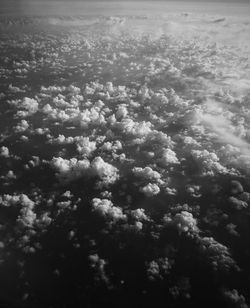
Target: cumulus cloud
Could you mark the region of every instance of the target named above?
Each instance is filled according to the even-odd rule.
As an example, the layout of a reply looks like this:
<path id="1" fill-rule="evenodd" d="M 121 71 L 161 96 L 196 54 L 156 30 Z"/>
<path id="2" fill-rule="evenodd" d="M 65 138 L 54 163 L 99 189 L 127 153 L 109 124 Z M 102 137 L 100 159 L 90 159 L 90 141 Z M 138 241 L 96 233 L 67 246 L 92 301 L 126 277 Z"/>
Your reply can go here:
<path id="1" fill-rule="evenodd" d="M 8 90 L 12 93 L 22 93 L 26 91 L 24 90 L 23 90 L 16 86 L 13 86 L 11 83 L 8 88 Z"/>
<path id="2" fill-rule="evenodd" d="M 152 124 L 153 123 L 144 121 L 140 122 L 136 122 L 132 119 L 130 118 L 126 118 L 119 122 L 118 121 L 117 126 L 123 133 L 128 134 L 135 135 L 133 136 L 140 137 L 147 136 L 151 131 Z"/>
<path id="3" fill-rule="evenodd" d="M 9 149 L 7 147 L 3 146 L 0 148 L 0 156 L 3 157 L 8 158 L 10 156 Z"/>
<path id="4" fill-rule="evenodd" d="M 92 152 L 96 150 L 97 146 L 95 141 L 90 141 L 89 137 L 80 137 L 76 142 L 77 151 L 84 156 L 88 157 Z"/>
<path id="5" fill-rule="evenodd" d="M 25 117 L 30 116 L 37 112 L 39 108 L 39 104 L 38 104 L 37 100 L 31 98 L 25 97 L 24 97 L 22 101 L 17 107 L 22 110 L 17 112 L 17 116 L 21 117 Z"/>
<path id="6" fill-rule="evenodd" d="M 123 214 L 122 208 L 114 206 L 112 202 L 110 200 L 106 199 L 104 199 L 94 198 L 92 201 L 92 205 L 93 211 L 102 216 L 108 220 L 115 222 L 122 221 L 126 221 L 127 218 L 125 214 Z"/>
<path id="7" fill-rule="evenodd" d="M 246 201 L 242 200 L 239 199 L 233 196 L 231 196 L 230 198 L 229 196 L 228 202 L 229 200 L 229 204 L 231 207 L 232 208 L 237 210 L 241 210 L 248 207 L 248 203 Z"/>
<path id="8" fill-rule="evenodd" d="M 51 162 L 51 166 L 57 171 L 57 176 L 61 182 L 66 184 L 67 183 L 80 178 L 88 173 L 90 165 L 90 162 L 86 159 L 82 160 L 78 160 L 75 158 L 71 158 L 70 160 L 64 159 L 60 157 L 54 157 Z"/>
<path id="9" fill-rule="evenodd" d="M 126 107 L 127 106 L 123 104 L 122 106 L 122 104 L 120 105 L 119 106 L 116 112 L 116 118 L 118 119 L 126 117 L 128 113 L 128 111 Z"/>
<path id="10" fill-rule="evenodd" d="M 223 293 L 225 299 L 229 305 L 233 305 L 233 307 L 244 308 L 248 308 L 249 306 L 247 304 L 244 296 L 240 294 L 239 293 L 236 289 L 232 289 L 234 290 L 225 290 Z"/>
<path id="11" fill-rule="evenodd" d="M 143 168 L 139 167 L 134 167 L 132 170 L 133 173 L 137 176 L 142 178 L 146 180 L 159 180 L 161 178 L 161 174 L 158 172 L 153 170 L 152 168 L 148 167 Z"/>
<path id="12" fill-rule="evenodd" d="M 3 206 L 8 207 L 13 207 L 20 206 L 20 210 L 19 215 L 17 219 L 17 222 L 21 225 L 25 227 L 32 227 L 36 220 L 36 213 L 33 211 L 35 207 L 35 202 L 30 199 L 26 194 L 14 195 L 3 194 L 5 195 L 1 196 L 0 197 L 0 202 Z"/>
<path id="13" fill-rule="evenodd" d="M 8 34 L 0 45 L 4 58 L 0 73 L 7 88 L 0 96 L 3 108 L 2 123 L 7 128 L 1 133 L 0 157 L 4 165 L 0 177 L 2 193 L 0 200 L 3 218 L 0 227 L 4 233 L 3 244 L 0 242 L 1 260 L 12 259 L 12 243 L 16 243 L 15 252 L 33 253 L 31 266 L 39 259 L 43 244 L 48 254 L 44 255 L 46 262 L 57 252 L 58 245 L 51 234 L 62 226 L 65 232 L 60 233 L 65 240 L 60 241 L 60 267 L 68 268 L 68 247 L 73 261 L 82 259 L 83 246 L 89 261 L 80 264 L 88 268 L 88 274 L 82 281 L 78 273 L 56 269 L 56 284 L 61 282 L 62 276 L 70 282 L 72 277 L 79 282 L 79 295 L 72 283 L 73 294 L 81 301 L 85 284 L 91 282 L 90 299 L 101 292 L 104 298 L 114 276 L 115 288 L 124 296 L 123 282 L 127 291 L 135 287 L 135 294 L 145 294 L 139 299 L 147 302 L 147 286 L 167 287 L 169 305 L 175 306 L 183 299 L 192 306 L 192 298 L 200 281 L 200 276 L 186 277 L 189 268 L 178 267 L 178 274 L 172 269 L 175 261 L 184 263 L 192 257 L 193 262 L 206 262 L 204 269 L 210 278 L 216 270 L 216 286 L 225 288 L 225 298 L 228 305 L 243 307 L 248 298 L 236 291 L 239 280 L 245 289 L 248 280 L 231 269 L 239 269 L 233 258 L 237 238 L 237 255 L 245 253 L 245 247 L 250 199 L 248 177 L 250 128 L 248 123 L 250 118 L 248 85 L 249 81 L 249 44 L 238 44 L 235 35 L 246 37 L 250 25 L 237 22 L 231 23 L 228 18 L 187 13 L 153 17 L 145 16 L 81 18 L 77 17 L 45 17 L 46 31 L 39 32 L 41 27 L 24 35 Z M 42 19 L 25 17 L 19 21 L 23 31 Z M 28 277 L 30 284 L 24 287 L 32 291 L 32 301 L 37 302 L 38 294 L 32 284 L 37 277 L 36 272 L 34 277 Z M 149 278 L 142 286 L 134 284 L 134 276 Z M 19 53 L 17 59 L 8 51 L 14 47 L 29 52 Z M 27 280 L 26 266 L 22 260 L 17 260 L 22 269 L 23 281 Z M 191 243 L 194 253 L 179 245 L 179 240 Z M 102 228 L 92 232 L 92 221 L 100 221 Z M 74 25 L 74 31 L 57 31 L 62 26 Z M 49 177 L 53 171 L 58 181 L 53 186 Z M 132 259 L 122 268 L 123 257 L 130 255 Z M 247 270 L 241 258 L 237 259 L 242 270 Z M 16 157 L 21 146 L 25 156 Z M 77 189 L 82 183 L 86 184 L 84 191 Z M 11 19 L 9 27 L 19 19 Z M 50 237 L 50 242 L 38 241 Z M 89 192 L 85 189 L 90 185 L 94 184 Z M 230 284 L 224 278 L 225 270 Z M 218 233 L 222 243 L 216 241 Z M 182 255 L 183 248 L 185 252 L 185 262 Z M 114 250 L 110 251 L 110 245 L 114 245 Z M 29 178 L 32 183 L 25 185 Z M 230 45 L 220 47 L 230 41 Z M 87 23 L 88 31 L 83 28 Z M 137 266 L 137 259 L 142 266 Z"/>
<path id="14" fill-rule="evenodd" d="M 116 182 L 119 178 L 119 173 L 117 168 L 110 164 L 106 162 L 99 156 L 97 157 L 95 157 L 91 163 L 91 169 L 93 172 L 95 174 L 100 178 L 103 184 L 112 184 Z"/>
<path id="15" fill-rule="evenodd" d="M 232 257 L 230 252 L 228 248 L 211 237 L 206 237 L 198 239 L 198 241 L 200 245 L 201 252 L 205 252 L 206 256 L 211 263 L 212 268 L 217 271 L 223 270 L 224 271 L 228 271 L 232 269 L 239 270 L 238 266 Z"/>
<path id="16" fill-rule="evenodd" d="M 117 140 L 113 142 L 106 142 L 99 148 L 105 151 L 108 151 L 115 152 L 122 149 L 122 143 L 118 140 Z"/>
<path id="17" fill-rule="evenodd" d="M 156 260 L 154 260 L 152 261 L 147 264 L 147 273 L 148 279 L 152 281 L 157 280 L 161 280 L 165 278 L 166 278 L 166 276 L 170 274 L 170 271 L 172 266 L 172 262 L 167 258 L 160 258 Z"/>
<path id="18" fill-rule="evenodd" d="M 140 191 L 143 193 L 148 197 L 152 197 L 160 193 L 160 189 L 158 185 L 153 183 L 150 183 L 145 186 L 140 188 Z"/>
<path id="19" fill-rule="evenodd" d="M 172 164 L 179 164 L 179 161 L 177 157 L 175 152 L 170 149 L 164 149 L 161 154 L 161 158 L 159 160 L 160 163 L 167 166 L 167 165 Z"/>
<path id="20" fill-rule="evenodd" d="M 91 176 L 97 176 L 103 185 L 107 185 L 112 184 L 119 179 L 118 169 L 112 165 L 106 162 L 99 156 L 93 159 L 91 163 L 88 159 L 79 160 L 75 158 L 68 159 L 64 159 L 60 157 L 54 157 L 50 163 L 53 168 L 57 171 L 56 175 L 61 182 L 62 183 L 66 184 L 70 182 L 78 179 L 82 177 Z"/>
<path id="21" fill-rule="evenodd" d="M 24 131 L 28 130 L 29 126 L 30 126 L 28 122 L 25 120 L 21 120 L 20 123 L 18 123 L 16 127 L 14 127 L 15 132 L 20 133 L 20 132 L 24 132 Z"/>
<path id="22" fill-rule="evenodd" d="M 36 215 L 33 211 L 31 207 L 27 206 L 24 206 L 21 210 L 17 220 L 19 223 L 26 227 L 32 227 L 36 219 Z"/>
<path id="23" fill-rule="evenodd" d="M 134 210 L 131 211 L 131 217 L 136 220 L 139 221 L 148 221 L 151 219 L 145 214 L 145 210 L 143 209 L 139 209 L 141 208 Z"/>
<path id="24" fill-rule="evenodd" d="M 1 176 L 0 178 L 3 179 L 7 180 L 7 181 L 16 179 L 17 178 L 15 174 L 12 170 L 9 170 L 5 176 Z"/>
<path id="25" fill-rule="evenodd" d="M 13 195 L 6 194 L 2 195 L 0 199 L 1 203 L 2 204 L 7 207 L 12 206 L 16 206 L 14 205 L 20 204 L 26 207 L 33 209 L 35 204 L 27 195 L 23 194 L 17 195 L 19 194 Z"/>
<path id="26" fill-rule="evenodd" d="M 204 170 L 204 174 L 209 174 L 213 175 L 214 173 L 215 172 L 224 174 L 229 173 L 231 172 L 233 175 L 234 171 L 235 170 L 229 170 L 224 166 L 220 164 L 219 159 L 219 158 L 216 153 L 210 152 L 206 150 L 192 150 L 191 153 L 194 158 L 199 162 L 200 162 L 202 167 Z"/>
<path id="27" fill-rule="evenodd" d="M 197 233 L 199 230 L 197 226 L 197 220 L 193 217 L 192 213 L 185 211 L 181 211 L 181 212 L 176 214 L 173 218 L 171 223 L 173 223 L 176 227 L 179 232 L 179 233 L 183 233 L 192 232 Z"/>
<path id="28" fill-rule="evenodd" d="M 94 269 L 96 273 L 95 274 L 95 280 L 103 282 L 108 285 L 110 283 L 109 278 L 106 271 L 107 261 L 106 261 L 98 256 L 98 254 L 93 254 L 88 257 L 90 263 L 90 267 Z"/>

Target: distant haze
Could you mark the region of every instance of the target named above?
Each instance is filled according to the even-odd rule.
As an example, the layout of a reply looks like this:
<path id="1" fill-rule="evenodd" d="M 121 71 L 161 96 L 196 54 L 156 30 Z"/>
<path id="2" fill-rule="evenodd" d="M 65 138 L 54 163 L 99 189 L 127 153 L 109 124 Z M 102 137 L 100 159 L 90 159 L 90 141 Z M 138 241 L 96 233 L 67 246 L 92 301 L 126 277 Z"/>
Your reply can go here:
<path id="1" fill-rule="evenodd" d="M 39 0 L 19 0 L 21 1 L 12 0 L 8 1 L 0 1 L 0 15 L 83 15 L 125 15 L 158 14 L 163 14 L 171 12 L 191 12 L 218 13 L 229 14 L 229 15 L 237 13 L 248 15 L 250 15 L 250 1 L 240 1 L 227 0 L 215 1 L 209 1 L 205 0 L 199 1 L 180 0 L 176 1 L 167 1 L 169 0 L 157 1 L 148 0 L 130 1 L 117 0 L 109 1 L 96 1 L 76 0 L 68 1 L 64 0 L 52 1 L 47 0 L 43 1 Z M 225 8 L 225 2 L 229 2 L 228 3 Z"/>

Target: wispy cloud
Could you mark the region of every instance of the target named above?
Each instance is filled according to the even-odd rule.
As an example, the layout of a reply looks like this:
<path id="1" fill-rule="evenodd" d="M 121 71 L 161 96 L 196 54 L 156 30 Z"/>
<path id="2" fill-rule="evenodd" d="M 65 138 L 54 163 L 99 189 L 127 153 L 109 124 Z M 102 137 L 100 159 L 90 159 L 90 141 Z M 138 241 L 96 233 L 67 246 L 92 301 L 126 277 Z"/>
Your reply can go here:
<path id="1" fill-rule="evenodd" d="M 225 144 L 230 144 L 240 149 L 242 155 L 240 160 L 248 164 L 250 163 L 250 144 L 239 136 L 236 135 L 233 131 L 234 127 L 231 121 L 227 118 L 221 113 L 222 109 L 223 108 L 221 104 L 211 99 L 208 99 L 204 106 L 204 111 L 199 114 L 199 118 L 202 123 L 206 126 L 210 128 L 216 134 L 219 141 Z"/>

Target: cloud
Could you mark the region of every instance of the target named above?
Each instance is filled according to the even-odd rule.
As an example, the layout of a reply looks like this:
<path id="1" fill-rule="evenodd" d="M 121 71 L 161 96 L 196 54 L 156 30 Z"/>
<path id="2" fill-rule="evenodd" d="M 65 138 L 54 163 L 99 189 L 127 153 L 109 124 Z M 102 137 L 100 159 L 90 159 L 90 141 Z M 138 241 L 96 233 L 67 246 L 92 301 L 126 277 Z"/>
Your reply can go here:
<path id="1" fill-rule="evenodd" d="M 50 165 L 57 171 L 56 174 L 58 178 L 62 184 L 66 184 L 73 181 L 83 177 L 97 176 L 100 181 L 100 185 L 107 185 L 114 184 L 119 178 L 118 169 L 110 164 L 106 162 L 99 156 L 94 158 L 91 163 L 88 159 L 77 160 L 77 158 L 65 159 L 61 157 L 55 157 L 51 160 Z"/>
<path id="2" fill-rule="evenodd" d="M 3 157 L 7 158 L 10 157 L 9 149 L 7 147 L 3 146 L 0 148 L 0 156 Z"/>
<path id="3" fill-rule="evenodd" d="M 28 130 L 29 126 L 29 124 L 26 120 L 22 120 L 16 125 L 18 126 L 14 127 L 15 132 L 20 133 L 20 132 L 24 132 L 24 131 Z"/>
<path id="4" fill-rule="evenodd" d="M 216 241 L 214 238 L 210 237 L 205 237 L 203 238 L 199 238 L 198 241 L 200 245 L 200 249 L 205 255 L 211 263 L 212 268 L 216 271 L 222 270 L 226 272 L 229 271 L 233 269 L 235 270 L 239 270 L 239 268 L 234 259 L 233 259 L 229 250 L 226 246 Z"/>
<path id="5" fill-rule="evenodd" d="M 161 178 L 161 174 L 149 167 L 142 168 L 138 167 L 134 167 L 132 170 L 133 173 L 137 176 L 142 178 L 146 180 L 157 180 Z"/>
<path id="6" fill-rule="evenodd" d="M 178 164 L 180 163 L 177 157 L 175 152 L 170 149 L 164 149 L 161 154 L 161 158 L 159 160 L 160 163 L 166 166 L 170 164 Z"/>
<path id="7" fill-rule="evenodd" d="M 104 282 L 107 285 L 111 284 L 110 283 L 110 279 L 108 275 L 107 274 L 107 266 L 108 262 L 105 260 L 101 258 L 100 258 L 98 254 L 91 254 L 93 255 L 89 255 L 88 259 L 90 264 L 90 267 L 94 269 L 95 271 L 95 280 L 98 281 Z"/>
<path id="8" fill-rule="evenodd" d="M 57 171 L 56 175 L 61 182 L 62 184 L 66 184 L 89 174 L 89 172 L 90 162 L 86 159 L 82 160 L 78 160 L 75 158 L 71 158 L 70 160 L 64 159 L 60 157 L 54 157 L 50 163 L 53 168 Z"/>
<path id="9" fill-rule="evenodd" d="M 229 305 L 233 305 L 233 307 L 246 308 L 250 307 L 247 305 L 245 297 L 239 293 L 236 289 L 232 289 L 234 290 L 224 290 L 223 294 L 224 298 Z"/>
<path id="10" fill-rule="evenodd" d="M 24 110 L 20 111 L 18 111 L 17 114 L 18 116 L 23 117 L 30 116 L 37 112 L 39 108 L 39 104 L 38 104 L 37 100 L 31 98 L 25 97 L 24 97 L 22 101 L 17 107 Z"/>
<path id="11" fill-rule="evenodd" d="M 111 220 L 112 222 L 125 221 L 127 220 L 127 218 L 120 207 L 118 207 L 114 206 L 112 202 L 110 200 L 106 199 L 104 199 L 94 198 L 92 201 L 92 207 L 93 211 L 102 216 L 108 220 Z"/>
<path id="12" fill-rule="evenodd" d="M 119 171 L 117 168 L 110 164 L 106 162 L 99 156 L 97 157 L 95 157 L 91 163 L 91 171 L 98 176 L 101 180 L 102 184 L 107 185 L 115 183 L 119 178 Z"/>
<path id="13" fill-rule="evenodd" d="M 205 110 L 197 115 L 200 121 L 215 133 L 217 138 L 221 143 L 228 144 L 232 145 L 239 148 L 241 152 L 241 158 L 245 163 L 250 164 L 250 144 L 243 139 L 239 136 L 234 133 L 234 126 L 230 120 L 224 116 L 222 112 L 224 106 L 212 100 L 208 100 L 205 105 Z M 218 110 L 220 113 L 222 114 L 218 114 Z"/>
<path id="14" fill-rule="evenodd" d="M 130 3 L 126 8 L 132 15 L 124 18 L 111 16 L 114 3 L 104 4 L 104 11 L 112 17 L 60 16 L 11 19 L 10 24 L 18 31 L 30 30 L 27 35 L 7 34 L 2 45 L 4 57 L 2 74 L 6 85 L 6 98 L 2 94 L 3 120 L 7 132 L 1 135 L 0 156 L 3 166 L 0 180 L 4 194 L 0 197 L 3 219 L 1 228 L 6 232 L 2 259 L 11 259 L 12 243 L 17 243 L 15 252 L 37 253 L 32 255 L 32 265 L 44 254 L 47 263 L 53 254 L 58 255 L 58 236 L 50 236 L 59 234 L 60 268 L 54 271 L 57 275 L 55 285 L 65 278 L 70 282 L 80 281 L 78 295 L 73 282 L 71 290 L 64 298 L 85 300 L 82 290 L 91 285 L 88 300 L 105 293 L 113 277 L 115 282 L 114 289 L 122 294 L 133 287 L 137 295 L 144 292 L 142 306 L 152 294 L 149 288 L 156 280 L 160 291 L 165 285 L 170 307 L 177 305 L 180 297 L 192 305 L 196 295 L 196 287 L 201 281 L 199 276 L 185 277 L 190 273 L 189 260 L 208 263 L 204 268 L 210 278 L 216 270 L 216 286 L 227 283 L 221 274 L 225 270 L 230 281 L 231 303 L 237 304 L 242 302 L 240 294 L 233 291 L 238 286 L 232 269 L 238 269 L 233 257 L 234 246 L 230 240 L 224 246 L 224 239 L 236 239 L 240 236 L 237 255 L 243 252 L 248 230 L 239 222 L 246 221 L 250 197 L 246 164 L 249 149 L 247 139 L 249 135 L 248 112 L 249 98 L 246 94 L 249 68 L 247 38 L 249 26 L 238 19 L 234 24 L 227 16 L 191 13 L 180 14 L 185 9 L 181 3 L 179 12 L 165 14 L 162 10 L 163 2 L 156 4 L 151 1 L 139 3 Z M 88 267 L 87 276 L 83 279 L 76 263 L 68 272 L 68 251 L 74 262 L 78 260 L 81 268 Z M 19 53 L 16 60 L 8 50 L 13 48 L 28 50 L 29 62 L 26 52 Z M 170 272 L 175 259 L 185 265 L 177 272 Z M 34 277 L 28 277 L 30 284 L 24 287 L 34 291 L 33 285 L 39 277 L 36 271 Z M 27 279 L 26 266 L 21 259 L 23 280 Z M 78 188 L 84 183 L 92 189 L 89 193 Z M 99 221 L 102 227 L 92 230 L 93 222 Z M 36 291 L 31 294 L 35 301 L 42 297 Z M 121 267 L 124 257 L 129 256 L 126 267 Z M 61 6 L 50 3 L 60 14 Z M 134 285 L 135 275 L 143 283 Z M 141 13 L 149 8 L 151 13 L 146 16 Z M 24 156 L 15 158 L 20 148 Z M 217 233 L 223 241 L 223 245 L 217 241 Z M 13 125 L 15 131 L 28 135 L 13 134 Z M 70 11 L 73 1 L 66 4 Z M 14 80 L 16 86 L 7 86 Z M 187 245 L 178 245 L 183 239 Z M 53 172 L 58 181 L 54 182 Z M 240 183 L 230 179 L 240 179 Z M 25 185 L 30 178 L 32 183 Z M 248 283 L 244 280 L 242 286 Z"/>
<path id="15" fill-rule="evenodd" d="M 76 142 L 77 151 L 82 155 L 87 157 L 90 156 L 91 153 L 96 150 L 96 141 L 91 141 L 90 142 L 89 137 L 80 137 Z"/>
<path id="16" fill-rule="evenodd" d="M 198 227 L 197 226 L 197 220 L 193 217 L 192 213 L 190 213 L 186 211 L 181 211 L 183 212 L 178 213 L 173 217 L 173 221 L 172 221 L 176 226 L 178 230 L 180 233 L 195 232 L 195 233 L 199 231 Z"/>
<path id="17" fill-rule="evenodd" d="M 140 191 L 143 193 L 148 197 L 152 197 L 160 193 L 160 190 L 159 186 L 153 183 L 150 183 L 145 186 L 140 188 Z"/>
<path id="18" fill-rule="evenodd" d="M 149 280 L 153 281 L 157 280 L 161 280 L 166 279 L 166 278 L 170 273 L 173 263 L 167 257 L 165 258 L 160 258 L 152 261 L 147 264 L 147 275 Z"/>

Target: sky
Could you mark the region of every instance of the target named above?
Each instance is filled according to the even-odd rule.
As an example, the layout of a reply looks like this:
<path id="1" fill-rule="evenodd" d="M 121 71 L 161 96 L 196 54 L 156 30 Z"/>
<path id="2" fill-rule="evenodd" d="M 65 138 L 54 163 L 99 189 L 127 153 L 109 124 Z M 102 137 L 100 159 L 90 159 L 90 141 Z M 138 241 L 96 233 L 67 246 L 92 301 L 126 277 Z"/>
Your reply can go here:
<path id="1" fill-rule="evenodd" d="M 180 12 L 184 11 L 193 12 L 216 13 L 216 11 L 220 12 L 235 13 L 238 9 L 244 13 L 245 9 L 241 9 L 246 5 L 250 7 L 250 0 L 241 0 L 236 2 L 235 0 L 191 0 L 178 0 L 174 1 L 166 0 L 159 1 L 157 0 L 141 0 L 133 1 L 113 0 L 109 1 L 103 0 L 95 0 L 91 1 L 85 0 L 73 0 L 69 1 L 63 0 L 15 0 L 2 0 L 0 3 L 0 15 L 80 15 L 120 15 L 156 14 L 166 13 L 175 11 Z M 231 3 L 225 6 L 225 2 Z"/>

